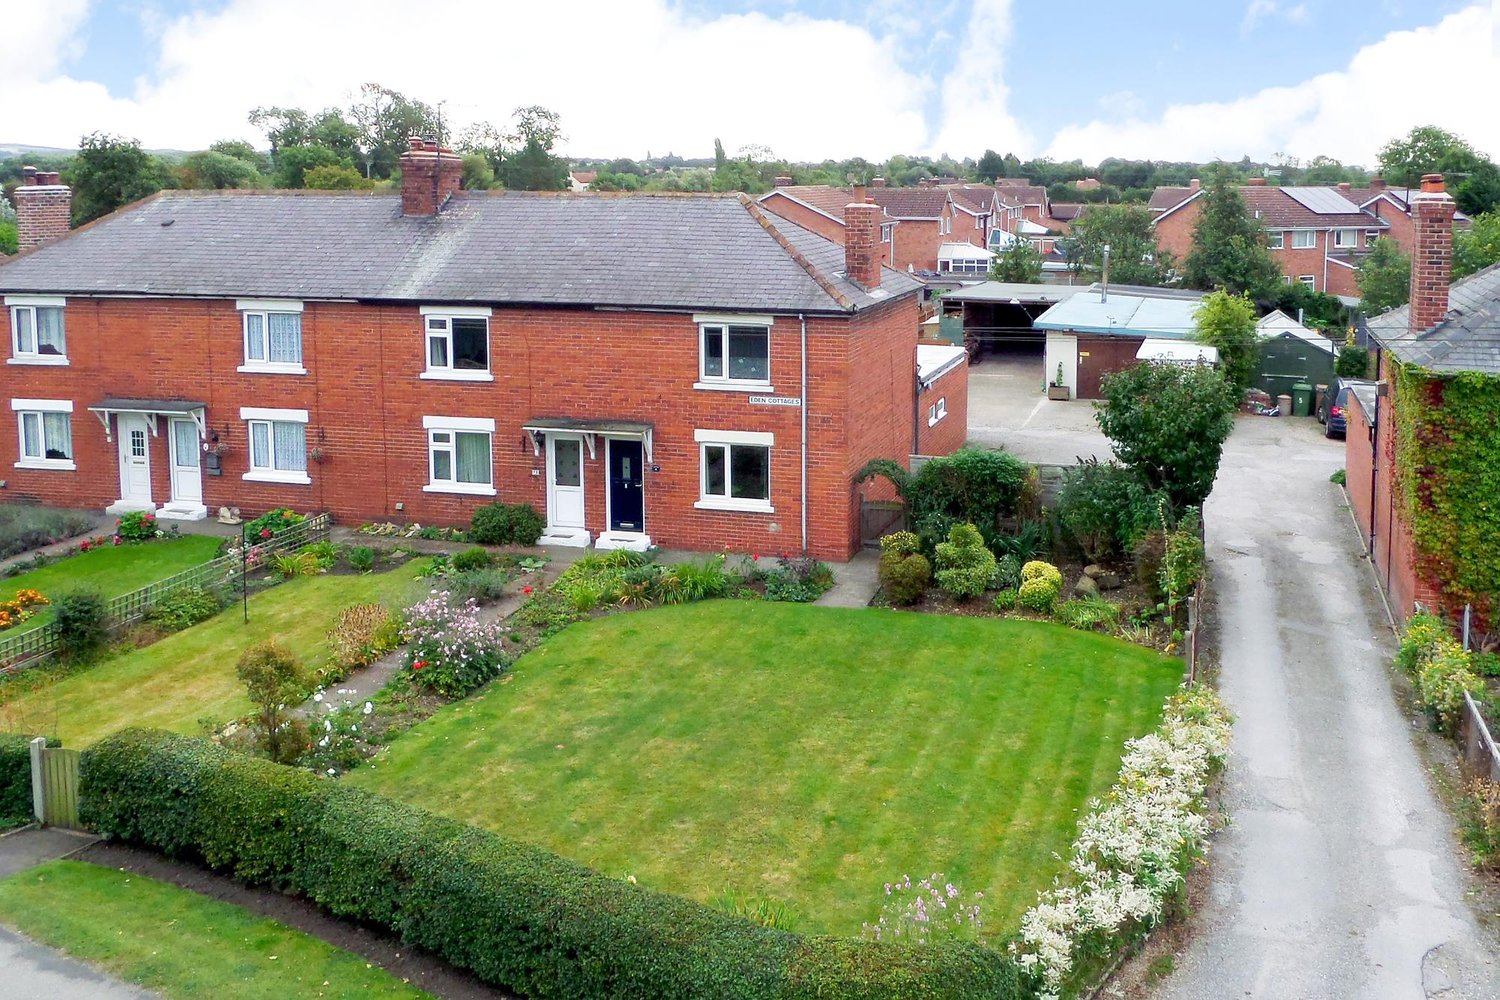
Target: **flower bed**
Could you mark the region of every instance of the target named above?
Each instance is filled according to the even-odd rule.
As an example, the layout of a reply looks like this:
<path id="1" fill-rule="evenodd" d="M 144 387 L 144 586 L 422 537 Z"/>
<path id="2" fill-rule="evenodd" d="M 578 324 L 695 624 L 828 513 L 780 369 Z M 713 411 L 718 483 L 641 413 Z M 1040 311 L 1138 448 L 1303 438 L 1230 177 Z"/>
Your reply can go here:
<path id="1" fill-rule="evenodd" d="M 1066 875 L 1023 916 L 1020 937 L 1011 947 L 1021 967 L 1030 974 L 1039 997 L 1048 1000 L 1080 992 L 1105 971 L 1117 955 L 1161 921 L 1169 904 L 1183 893 L 1186 871 L 1199 855 L 1210 825 L 1205 809 L 1207 787 L 1228 756 L 1230 718 L 1220 699 L 1208 688 L 1198 687 L 1172 695 L 1166 703 L 1164 720 L 1155 733 L 1128 742 L 1118 779 L 1104 800 L 1092 802 L 1092 811 L 1080 823 Z"/>
<path id="2" fill-rule="evenodd" d="M 29 620 L 35 613 L 34 608 L 50 604 L 49 599 L 34 589 L 22 588 L 10 600 L 0 601 L 0 631 L 11 629 Z"/>

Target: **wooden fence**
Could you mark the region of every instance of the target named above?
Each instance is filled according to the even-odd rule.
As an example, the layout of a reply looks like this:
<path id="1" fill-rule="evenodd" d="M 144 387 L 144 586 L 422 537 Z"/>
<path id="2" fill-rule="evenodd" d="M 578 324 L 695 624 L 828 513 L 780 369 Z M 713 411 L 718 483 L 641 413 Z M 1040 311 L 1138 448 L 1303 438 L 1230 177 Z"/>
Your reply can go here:
<path id="1" fill-rule="evenodd" d="M 1478 706 L 1466 690 L 1464 696 L 1464 712 L 1460 730 L 1460 740 L 1466 762 L 1476 774 L 1488 776 L 1490 780 L 1500 782 L 1500 751 Z"/>
<path id="2" fill-rule="evenodd" d="M 37 737 L 30 743 L 30 756 L 34 815 L 37 821 L 49 826 L 80 829 L 78 803 L 79 767 L 79 751 L 57 747 L 47 747 L 45 738 Z"/>
<path id="3" fill-rule="evenodd" d="M 326 513 L 310 517 L 263 542 L 252 543 L 248 557 L 236 546 L 224 555 L 108 601 L 107 608 L 111 632 L 116 634 L 144 619 L 154 604 L 163 596 L 178 588 L 191 587 L 234 589 L 244 585 L 244 572 L 258 569 L 276 554 L 328 539 L 332 516 Z M 42 663 L 57 650 L 57 638 L 52 627 L 44 626 L 0 639 L 0 669 L 13 670 Z"/>

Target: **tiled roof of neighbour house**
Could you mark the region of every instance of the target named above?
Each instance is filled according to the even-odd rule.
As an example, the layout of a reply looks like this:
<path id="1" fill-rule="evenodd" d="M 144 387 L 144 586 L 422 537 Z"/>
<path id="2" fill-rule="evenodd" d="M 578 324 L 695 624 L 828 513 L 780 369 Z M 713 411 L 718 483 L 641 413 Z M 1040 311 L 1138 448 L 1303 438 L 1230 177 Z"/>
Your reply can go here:
<path id="1" fill-rule="evenodd" d="M 1270 228 L 1327 228 L 1331 227 L 1380 228 L 1387 226 L 1384 222 L 1365 212 L 1334 188 L 1303 187 L 1287 188 L 1268 186 L 1244 186 L 1238 190 L 1252 214 Z"/>
<path id="2" fill-rule="evenodd" d="M 852 201 L 852 191 L 848 188 L 844 188 L 828 185 L 789 185 L 775 188 L 758 198 L 763 203 L 775 195 L 782 195 L 828 216 L 841 224 L 844 220 L 844 210 Z"/>
<path id="3" fill-rule="evenodd" d="M 887 217 L 898 219 L 938 219 L 949 196 L 949 189 L 941 187 L 909 188 L 866 188 L 866 196 L 880 206 Z M 853 199 L 852 189 L 827 185 L 793 185 L 774 188 L 758 199 L 763 202 L 777 194 L 791 198 L 842 223 L 845 208 Z"/>
<path id="4" fill-rule="evenodd" d="M 769 216 L 745 196 L 611 195 L 459 193 L 437 217 L 403 217 L 398 193 L 166 191 L 80 229 L 64 239 L 0 266 L 0 292 L 324 299 L 450 303 L 540 304 L 790 312 L 847 312 L 920 289 L 918 281 L 887 268 L 874 295 L 844 277 L 844 248 L 785 220 Z"/>
<path id="5" fill-rule="evenodd" d="M 972 214 L 987 212 L 992 209 L 996 192 L 995 188 L 984 185 L 956 185 L 946 189 L 958 207 L 966 209 Z"/>
<path id="6" fill-rule="evenodd" d="M 1028 180 L 1000 179 L 996 185 L 1002 194 L 1013 196 L 1018 199 L 1022 205 L 1044 205 L 1047 195 L 1045 186 L 1031 184 Z"/>
<path id="7" fill-rule="evenodd" d="M 1401 361 L 1438 373 L 1475 372 L 1500 375 L 1500 263 L 1453 283 L 1449 291 L 1449 310 L 1442 322 L 1427 331 L 1414 335 L 1409 332 L 1409 305 L 1392 310 L 1368 321 L 1369 332 Z"/>
<path id="8" fill-rule="evenodd" d="M 1050 218 L 1069 224 L 1095 207 L 1094 203 L 1061 203 L 1053 202 L 1051 205 Z"/>
<path id="9" fill-rule="evenodd" d="M 1160 186 L 1155 188 L 1147 206 L 1154 212 L 1161 213 L 1173 208 L 1180 204 L 1196 193 L 1194 189 L 1189 187 L 1180 187 Z"/>
<path id="10" fill-rule="evenodd" d="M 1097 284 L 1054 305 L 1034 320 L 1033 325 L 1036 329 L 1124 336 L 1146 336 L 1187 339 L 1195 327 L 1194 317 L 1202 298 L 1185 298 L 1177 296 L 1127 294 L 1112 286 L 1106 296 Z"/>
<path id="11" fill-rule="evenodd" d="M 1411 195 L 1420 189 L 1401 187 L 1387 187 L 1383 189 L 1363 188 L 1353 188 L 1345 195 L 1363 208 L 1385 195 L 1402 212 L 1409 215 L 1411 211 L 1410 203 Z M 1455 211 L 1455 223 L 1465 227 L 1472 222 L 1464 213 Z"/>

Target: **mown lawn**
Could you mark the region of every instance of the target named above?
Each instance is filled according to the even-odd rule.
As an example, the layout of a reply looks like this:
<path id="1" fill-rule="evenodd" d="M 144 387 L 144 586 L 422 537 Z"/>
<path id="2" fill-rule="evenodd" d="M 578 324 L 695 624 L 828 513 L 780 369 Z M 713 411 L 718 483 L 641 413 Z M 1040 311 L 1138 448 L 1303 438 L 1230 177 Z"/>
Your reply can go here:
<path id="1" fill-rule="evenodd" d="M 1117 772 L 1123 741 L 1154 728 L 1163 700 L 1181 678 L 1181 662 L 1109 638 L 1031 622 L 731 601 L 610 616 L 568 629 L 519 661 L 511 677 L 423 722 L 345 780 L 543 846 L 617 876 L 709 903 L 726 890 L 792 904 L 805 931 L 853 935 L 878 916 L 886 880 L 941 871 L 967 891 L 984 891 L 987 934 L 1006 934 L 1060 868 L 1086 800 L 1105 791 Z"/>
<path id="2" fill-rule="evenodd" d="M 177 538 L 164 538 L 149 542 L 117 546 L 107 545 L 10 578 L 0 580 L 0 600 L 10 600 L 20 589 L 31 588 L 50 598 L 67 591 L 86 588 L 98 590 L 107 597 L 116 597 L 214 559 L 221 539 L 213 536 L 185 535 Z M 13 634 L 39 626 L 51 620 L 51 608 L 42 605 L 34 617 L 16 628 L 0 635 Z"/>
<path id="3" fill-rule="evenodd" d="M 239 1000 L 282 1000 L 293 997 L 357 1000 L 365 998 L 414 1000 L 428 996 L 354 955 L 242 908 L 136 874 L 74 861 L 56 861 L 0 881 L 0 921 L 43 943 L 126 980 L 176 1000 L 229 997 Z"/>
<path id="4" fill-rule="evenodd" d="M 250 598 L 250 623 L 244 624 L 240 604 L 232 605 L 213 619 L 31 691 L 0 692 L 0 730 L 59 736 L 65 746 L 83 747 L 128 726 L 158 727 L 189 734 L 199 732 L 198 720 L 209 719 L 220 725 L 247 713 L 251 706 L 233 671 L 243 650 L 271 638 L 297 653 L 308 668 L 323 664 L 328 654 L 326 637 L 338 611 L 352 604 L 378 602 L 394 608 L 406 606 L 426 589 L 414 576 L 425 560 L 414 560 L 382 573 L 357 576 L 318 576 L 294 579 Z"/>

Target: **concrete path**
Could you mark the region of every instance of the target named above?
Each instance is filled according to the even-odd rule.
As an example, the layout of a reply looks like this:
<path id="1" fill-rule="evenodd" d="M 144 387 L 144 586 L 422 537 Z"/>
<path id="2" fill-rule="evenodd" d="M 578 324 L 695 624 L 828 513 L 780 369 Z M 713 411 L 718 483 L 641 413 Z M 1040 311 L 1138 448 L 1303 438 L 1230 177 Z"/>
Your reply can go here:
<path id="1" fill-rule="evenodd" d="M 878 568 L 879 554 L 877 550 L 864 549 L 847 563 L 830 565 L 834 575 L 834 586 L 812 603 L 827 606 L 861 608 L 867 607 L 879 589 Z"/>
<path id="2" fill-rule="evenodd" d="M 1047 401 L 1041 383 L 1041 358 L 1034 353 L 1019 355 L 992 355 L 970 369 L 968 412 L 968 439 L 985 445 L 1002 447 L 1027 462 L 1071 464 L 1079 458 L 1094 456 L 1107 461 L 1113 454 L 1110 443 L 1098 429 L 1092 400 Z"/>
<path id="3" fill-rule="evenodd" d="M 155 995 L 98 972 L 89 966 L 6 928 L 0 926 L 0 1000 L 43 998 L 50 1000 L 145 1000 Z M 97 841 L 94 836 L 53 829 L 27 829 L 0 837 L 0 877 L 8 877 L 45 862 L 69 855 Z"/>
<path id="4" fill-rule="evenodd" d="M 1326 442 L 1312 420 L 1242 417 L 1227 447 L 1206 517 L 1222 655 L 1221 690 L 1237 719 L 1225 797 L 1232 824 L 1214 843 L 1209 898 L 1196 918 L 1192 941 L 1156 995 L 1163 998 L 1297 1000 L 1443 997 L 1447 1000 L 1492 1000 L 1500 996 L 1500 970 L 1493 933 L 1479 927 L 1466 901 L 1467 881 L 1448 814 L 1428 783 L 1410 720 L 1398 707 L 1387 676 L 1394 646 L 1359 543 L 1330 474 L 1343 465 L 1343 442 Z"/>

